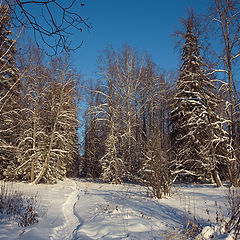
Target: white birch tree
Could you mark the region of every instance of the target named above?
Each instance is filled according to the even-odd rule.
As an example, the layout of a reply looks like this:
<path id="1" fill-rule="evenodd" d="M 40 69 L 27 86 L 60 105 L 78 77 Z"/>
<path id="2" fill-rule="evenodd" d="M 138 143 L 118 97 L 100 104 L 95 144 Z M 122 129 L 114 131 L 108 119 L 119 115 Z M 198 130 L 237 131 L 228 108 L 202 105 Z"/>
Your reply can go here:
<path id="1" fill-rule="evenodd" d="M 228 95 L 226 106 L 226 113 L 228 117 L 229 121 L 229 144 L 232 146 L 231 155 L 229 159 L 230 172 L 229 173 L 231 181 L 234 186 L 239 186 L 240 182 L 239 177 L 240 172 L 239 167 L 239 141 L 237 138 L 237 113 L 239 116 L 239 111 L 236 87 L 234 69 L 234 67 L 239 60 L 240 54 L 240 5 L 239 1 L 231 0 L 214 0 L 211 7 L 210 12 L 210 19 L 212 20 L 214 29 L 217 29 L 217 33 L 221 40 L 220 45 L 221 52 L 217 51 L 218 59 L 217 57 L 218 65 L 219 69 L 215 69 L 212 71 L 219 74 L 223 74 L 223 78 L 226 79 L 225 83 L 221 83 L 226 86 L 226 91 Z"/>

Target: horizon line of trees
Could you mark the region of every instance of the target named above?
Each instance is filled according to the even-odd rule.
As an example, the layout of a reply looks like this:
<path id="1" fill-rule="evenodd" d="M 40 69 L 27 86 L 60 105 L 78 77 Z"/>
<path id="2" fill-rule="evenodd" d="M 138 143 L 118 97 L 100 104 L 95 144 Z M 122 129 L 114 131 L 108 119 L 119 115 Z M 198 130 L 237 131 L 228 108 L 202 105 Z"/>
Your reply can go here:
<path id="1" fill-rule="evenodd" d="M 126 44 L 117 51 L 108 46 L 98 62 L 98 67 L 101 77 L 95 86 L 91 86 L 88 100 L 89 106 L 85 118 L 85 149 L 83 167 L 83 176 L 93 178 L 101 178 L 109 182 L 118 183 L 125 181 L 134 181 L 144 183 L 151 187 L 154 196 L 158 198 L 168 194 L 171 184 L 176 181 L 189 182 L 215 182 L 218 187 L 222 186 L 222 181 L 230 181 L 233 186 L 240 186 L 239 152 L 240 148 L 239 129 L 239 101 L 234 70 L 240 57 L 240 10 L 238 1 L 216 0 L 211 3 L 209 15 L 204 19 L 208 24 L 203 27 L 203 19 L 196 16 L 193 11 L 189 10 L 186 19 L 182 19 L 183 31 L 175 33 L 180 40 L 178 43 L 181 50 L 181 65 L 175 86 L 171 86 L 172 77 L 161 71 L 146 53 L 139 54 L 136 50 Z M 207 40 L 214 35 L 206 36 L 205 33 L 210 32 L 208 28 L 215 29 L 216 38 L 220 39 L 219 47 L 211 46 Z"/>
<path id="2" fill-rule="evenodd" d="M 10 12 L 7 4 L 2 3 L 0 10 L 0 169 L 0 179 L 35 182 L 53 183 L 66 177 L 79 176 L 98 178 L 118 184 L 124 181 L 133 181 L 143 183 L 151 187 L 154 196 L 158 198 L 168 194 L 171 186 L 175 181 L 194 182 L 215 182 L 218 186 L 222 186 L 222 181 L 229 180 L 233 186 L 240 186 L 240 169 L 239 165 L 240 137 L 239 133 L 240 121 L 239 101 L 234 70 L 240 57 L 240 10 L 238 1 L 231 0 L 213 0 L 208 17 L 208 25 L 216 29 L 217 38 L 222 39 L 217 51 L 203 41 L 203 32 L 207 32 L 203 27 L 202 20 L 194 15 L 193 11 L 189 11 L 187 18 L 182 20 L 184 30 L 175 34 L 180 37 L 179 48 L 182 52 L 180 69 L 175 86 L 169 83 L 177 78 L 161 70 L 146 52 L 140 53 L 135 49 L 126 44 L 118 51 L 108 46 L 98 61 L 98 68 L 102 78 L 82 88 L 80 76 L 71 69 L 66 57 L 53 57 L 46 60 L 44 52 L 30 42 L 25 55 L 18 54 L 16 42 L 12 37 Z M 80 158 L 78 134 L 79 123 L 78 118 L 78 109 L 82 99 L 80 90 L 88 89 L 86 100 L 89 106 L 85 114 L 84 153 Z"/>

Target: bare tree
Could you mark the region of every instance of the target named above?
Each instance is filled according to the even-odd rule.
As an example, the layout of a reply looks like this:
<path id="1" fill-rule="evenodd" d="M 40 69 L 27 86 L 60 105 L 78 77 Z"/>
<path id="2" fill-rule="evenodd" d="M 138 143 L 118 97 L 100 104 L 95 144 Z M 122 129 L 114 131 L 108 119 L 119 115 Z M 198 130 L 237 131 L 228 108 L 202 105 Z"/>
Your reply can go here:
<path id="1" fill-rule="evenodd" d="M 236 140 L 237 133 L 236 116 L 238 108 L 236 105 L 237 101 L 237 95 L 235 86 L 234 73 L 234 64 L 239 60 L 240 54 L 240 14 L 239 1 L 231 0 L 214 0 L 210 9 L 211 13 L 210 18 L 214 23 L 214 27 L 217 28 L 222 40 L 222 52 L 219 56 L 218 60 L 221 65 L 222 69 L 218 70 L 214 70 L 214 72 L 218 72 L 225 73 L 227 78 L 227 84 L 226 84 L 228 95 L 228 99 L 226 111 L 230 121 L 229 127 L 230 135 L 230 142 L 233 147 L 233 150 L 231 154 L 231 167 L 230 174 L 232 183 L 235 187 L 239 185 L 239 165 L 237 161 L 237 153 L 239 146 L 237 146 L 237 138 Z"/>
<path id="2" fill-rule="evenodd" d="M 19 119 L 21 126 L 20 133 L 18 137 L 18 147 L 20 154 L 17 155 L 17 159 L 14 166 L 11 160 L 9 165 L 5 172 L 5 178 L 15 180 L 25 180 L 36 183 L 43 182 L 55 182 L 68 176 L 76 176 L 78 172 L 79 156 L 77 128 L 78 130 L 77 109 L 79 96 L 78 91 L 78 83 L 79 79 L 69 68 L 67 63 L 60 58 L 54 59 L 50 62 L 50 67 L 44 65 L 40 49 L 29 46 L 28 56 L 21 58 L 21 69 L 24 69 L 24 75 L 22 79 L 23 89 L 22 87 L 21 112 L 22 119 Z"/>
<path id="3" fill-rule="evenodd" d="M 59 50 L 63 50 L 67 52 L 71 50 L 75 49 L 81 46 L 82 42 L 76 44 L 74 48 L 69 38 L 73 32 L 81 32 L 85 29 L 90 29 L 90 25 L 87 23 L 87 19 L 81 16 L 79 12 L 85 4 L 81 1 L 73 0 L 69 1 L 49 0 L 30 1 L 26 0 L 2 0 L 2 3 L 6 3 L 10 10 L 13 22 L 16 26 L 20 25 L 32 29 L 35 40 L 38 46 L 41 42 L 46 45 L 52 50 L 52 54 L 56 54 Z"/>
<path id="4" fill-rule="evenodd" d="M 96 111 L 96 106 L 100 106 L 102 104 L 101 101 L 103 97 L 99 86 L 94 86 L 94 89 L 92 85 L 90 87 L 88 103 L 89 105 L 89 109 L 87 109 L 85 116 L 85 127 L 84 150 L 84 158 L 82 170 L 82 176 L 89 177 L 93 179 L 99 178 L 101 174 L 101 164 L 100 159 L 104 156 L 105 152 L 104 142 L 106 141 L 107 131 L 106 125 L 105 121 L 97 121 L 101 117 L 97 115 L 98 111 Z M 96 89 L 97 93 L 94 91 Z"/>
<path id="5" fill-rule="evenodd" d="M 142 81 L 140 89 L 143 101 L 141 115 L 143 125 L 141 126 L 143 137 L 141 145 L 142 161 L 141 171 L 142 175 L 142 179 L 152 191 L 154 197 L 161 198 L 169 194 L 171 181 L 170 176 L 168 159 L 167 155 L 168 145 L 167 121 L 168 115 L 168 96 L 169 88 L 163 73 L 157 69 L 156 66 L 149 58 L 146 65 L 144 68 L 142 76 Z"/>
<path id="6" fill-rule="evenodd" d="M 137 143 L 136 137 L 137 135 L 136 130 L 138 126 L 137 118 L 138 114 L 138 107 L 137 100 L 138 90 L 141 82 L 141 78 L 144 62 L 145 64 L 145 59 L 144 55 L 140 59 L 136 51 L 136 50 L 127 45 L 124 45 L 121 51 L 116 54 L 114 58 L 115 70 L 115 76 L 114 74 L 116 88 L 115 91 L 119 104 L 118 117 L 120 124 L 120 130 L 121 146 L 122 158 L 126 168 L 126 175 L 124 178 L 129 180 L 133 180 L 135 175 L 137 171 L 137 167 L 138 161 L 136 155 L 136 149 Z"/>
<path id="7" fill-rule="evenodd" d="M 88 162 L 91 166 L 92 159 L 89 154 L 91 150 L 96 153 L 96 144 L 91 145 L 96 139 L 104 144 L 101 147 L 103 156 L 97 155 L 101 164 L 102 178 L 115 183 L 121 183 L 121 181 L 131 180 L 143 182 L 153 189 L 154 196 L 160 198 L 169 192 L 169 175 L 167 170 L 167 159 L 164 153 L 167 149 L 165 132 L 166 116 L 166 100 L 165 96 L 167 87 L 163 76 L 156 71 L 155 65 L 145 53 L 139 57 L 136 50 L 125 44 L 123 48 L 116 52 L 112 49 L 108 48 L 101 59 L 99 67 L 102 75 L 102 82 L 100 86 L 94 90 L 95 94 L 102 99 L 91 105 L 91 109 L 88 111 L 92 117 L 91 134 L 86 134 L 86 161 L 85 165 L 89 167 Z M 104 130 L 106 135 L 98 136 L 98 133 Z M 89 143 L 91 147 L 89 152 Z"/>
<path id="8" fill-rule="evenodd" d="M 43 55 L 41 51 L 37 48 L 32 47 L 30 42 L 28 50 L 28 56 L 23 57 L 23 55 L 19 61 L 20 69 L 24 71 L 24 75 L 22 77 L 23 90 L 22 91 L 22 104 L 21 113 L 22 117 L 21 128 L 21 133 L 18 142 L 18 146 L 21 152 L 21 156 L 18 160 L 19 164 L 12 172 L 14 179 L 25 180 L 32 182 L 34 181 L 36 170 L 39 166 L 39 160 L 43 158 L 43 142 L 46 137 L 42 127 L 41 109 L 44 101 L 44 95 L 48 88 L 48 82 L 44 80 L 46 79 L 47 69 L 43 63 Z M 9 172 L 7 178 L 11 177 L 11 172 Z"/>
<path id="9" fill-rule="evenodd" d="M 116 68 L 114 60 L 114 52 L 110 51 L 110 49 L 106 49 L 106 56 L 102 57 L 100 60 L 99 68 L 102 76 L 103 82 L 101 86 L 101 91 L 96 91 L 103 96 L 104 100 L 100 105 L 96 106 L 95 111 L 97 111 L 98 121 L 104 121 L 107 127 L 108 134 L 105 141 L 105 154 L 100 160 L 102 167 L 102 177 L 104 180 L 111 181 L 117 184 L 121 182 L 124 175 L 125 170 L 125 166 L 122 157 L 119 153 L 119 148 L 117 147 L 120 139 L 120 127 L 117 112 L 119 108 L 119 103 L 116 94 L 117 89 L 115 76 L 116 72 Z"/>

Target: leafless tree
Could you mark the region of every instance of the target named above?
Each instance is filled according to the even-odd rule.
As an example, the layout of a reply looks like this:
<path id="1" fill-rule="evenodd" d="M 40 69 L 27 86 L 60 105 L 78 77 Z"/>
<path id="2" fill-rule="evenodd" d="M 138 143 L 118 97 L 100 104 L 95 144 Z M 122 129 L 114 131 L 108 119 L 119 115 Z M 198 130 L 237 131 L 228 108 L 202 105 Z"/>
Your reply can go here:
<path id="1" fill-rule="evenodd" d="M 83 17 L 79 13 L 85 4 L 81 1 L 75 0 L 66 1 L 54 0 L 41 0 L 37 1 L 33 0 L 2 0 L 1 3 L 6 3 L 10 10 L 13 22 L 17 26 L 24 26 L 28 28 L 32 29 L 35 40 L 38 46 L 41 42 L 49 47 L 52 51 L 53 55 L 57 53 L 61 50 L 68 52 L 81 46 L 82 41 L 75 44 L 75 48 L 69 38 L 73 32 L 81 32 L 86 29 L 90 29 L 90 25 L 88 24 L 87 19 Z"/>
<path id="2" fill-rule="evenodd" d="M 104 100 L 100 90 L 100 88 L 98 85 L 93 87 L 92 82 L 90 85 L 89 97 L 87 97 L 89 107 L 85 114 L 85 126 L 84 149 L 84 157 L 81 176 L 88 177 L 94 179 L 99 178 L 101 174 L 101 164 L 99 160 L 104 156 L 105 152 L 104 142 L 105 142 L 107 134 L 107 130 L 106 125 L 104 121 L 98 121 L 99 115 L 97 115 L 98 111 L 94 107 L 102 105 L 101 100 Z M 97 92 L 96 94 L 95 89 Z"/>
<path id="3" fill-rule="evenodd" d="M 126 168 L 126 174 L 125 179 L 132 180 L 137 170 L 136 167 L 138 161 L 136 155 L 136 151 L 137 141 L 136 137 L 137 135 L 136 131 L 138 126 L 137 118 L 139 111 L 137 101 L 138 90 L 140 85 L 143 66 L 145 62 L 143 54 L 141 59 L 138 55 L 136 50 L 127 45 L 124 45 L 121 51 L 116 54 L 114 58 L 115 70 L 115 76 L 114 74 L 116 88 L 115 93 L 117 97 L 119 105 L 118 116 L 121 128 L 120 133 L 122 158 Z"/>
<path id="4" fill-rule="evenodd" d="M 239 1 L 231 0 L 214 0 L 211 7 L 210 12 L 210 19 L 214 22 L 214 26 L 218 31 L 221 38 L 222 53 L 219 54 L 218 60 L 220 64 L 221 69 L 214 70 L 214 72 L 219 72 L 224 73 L 227 79 L 227 83 L 222 85 L 225 85 L 228 93 L 228 101 L 226 105 L 226 111 L 230 121 L 229 127 L 230 137 L 230 142 L 233 147 L 233 150 L 231 154 L 231 168 L 230 172 L 232 184 L 235 186 L 239 186 L 239 165 L 237 161 L 237 153 L 238 149 L 236 135 L 237 137 L 237 127 L 236 122 L 237 110 L 240 108 L 236 105 L 237 101 L 237 96 L 234 75 L 234 64 L 239 61 L 240 53 L 240 14 Z"/>
<path id="5" fill-rule="evenodd" d="M 77 128 L 78 130 L 77 109 L 79 96 L 78 91 L 79 78 L 72 72 L 67 63 L 60 58 L 52 59 L 48 65 L 43 65 L 42 51 L 29 45 L 28 55 L 21 58 L 20 63 L 20 67 L 24 72 L 22 79 L 23 89 L 22 87 L 21 110 L 21 119 L 19 119 L 21 125 L 17 146 L 20 154 L 16 155 L 17 159 L 14 163 L 12 158 L 5 172 L 5 178 L 13 180 L 26 180 L 34 183 L 45 182 L 50 182 L 54 183 L 56 180 L 63 179 L 67 176 L 77 176 L 79 158 L 78 139 Z"/>
<path id="6" fill-rule="evenodd" d="M 102 167 L 102 177 L 104 180 L 111 181 L 117 184 L 121 182 L 124 175 L 125 170 L 125 166 L 122 157 L 119 153 L 119 148 L 117 147 L 120 139 L 120 127 L 118 118 L 118 114 L 119 104 L 116 94 L 117 89 L 115 76 L 116 72 L 116 68 L 114 60 L 114 52 L 110 51 L 110 48 L 105 50 L 106 55 L 100 58 L 99 65 L 99 70 L 101 71 L 102 83 L 100 87 L 100 91 L 95 92 L 101 94 L 104 100 L 94 108 L 98 116 L 97 119 L 99 121 L 103 121 L 105 125 L 107 130 L 108 135 L 105 140 L 105 154 L 100 160 Z"/>
<path id="7" fill-rule="evenodd" d="M 104 55 L 101 59 L 99 67 L 102 79 L 101 85 L 93 91 L 101 100 L 92 105 L 88 112 L 93 116 L 94 122 L 91 129 L 96 132 L 105 131 L 106 135 L 91 134 L 87 134 L 86 142 L 87 154 L 89 159 L 89 145 L 92 136 L 92 141 L 97 138 L 99 142 L 103 142 L 102 155 L 99 160 L 101 164 L 102 178 L 115 183 L 121 183 L 121 181 L 138 181 L 146 183 L 153 191 L 154 196 L 160 198 L 169 192 L 169 176 L 168 171 L 165 171 L 167 167 L 167 159 L 164 155 L 167 150 L 166 138 L 165 134 L 166 118 L 166 84 L 163 75 L 157 73 L 155 65 L 145 52 L 140 57 L 136 50 L 125 44 L 118 52 L 108 47 Z M 86 158 L 86 167 L 88 164 L 88 159 Z M 93 147 L 90 150 L 97 151 Z M 89 160 L 91 165 L 91 157 Z"/>
<path id="8" fill-rule="evenodd" d="M 169 147 L 168 142 L 167 120 L 168 116 L 168 99 L 169 87 L 166 81 L 164 73 L 158 70 L 155 64 L 149 58 L 143 71 L 141 89 L 140 91 L 142 96 L 141 99 L 143 100 L 141 115 L 142 122 L 141 131 L 143 135 L 141 146 L 142 160 L 141 172 L 143 176 L 141 180 L 145 181 L 152 191 L 153 197 L 160 198 L 169 194 L 171 182 L 169 168 L 167 152 Z"/>
<path id="9" fill-rule="evenodd" d="M 43 156 L 43 140 L 46 135 L 43 130 L 41 121 L 44 121 L 41 118 L 41 108 L 43 104 L 44 100 L 44 95 L 48 88 L 48 84 L 46 80 L 47 69 L 43 63 L 43 55 L 41 51 L 37 48 L 32 47 L 30 42 L 28 49 L 28 55 L 23 57 L 23 55 L 19 61 L 20 69 L 25 72 L 22 78 L 22 83 L 23 87 L 22 92 L 22 104 L 21 113 L 22 117 L 21 128 L 21 132 L 20 136 L 18 140 L 18 147 L 21 152 L 21 156 L 18 160 L 19 164 L 12 172 L 14 178 L 20 180 L 26 180 L 32 182 L 34 181 L 37 166 L 39 166 L 39 161 Z M 9 171 L 7 178 L 11 178 L 11 172 Z"/>

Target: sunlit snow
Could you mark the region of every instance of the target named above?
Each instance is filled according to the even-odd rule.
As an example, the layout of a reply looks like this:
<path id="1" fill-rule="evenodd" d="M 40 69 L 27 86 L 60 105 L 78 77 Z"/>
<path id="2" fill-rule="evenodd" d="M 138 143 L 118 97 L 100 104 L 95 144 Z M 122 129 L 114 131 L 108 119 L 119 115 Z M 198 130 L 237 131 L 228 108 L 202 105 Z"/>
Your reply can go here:
<path id="1" fill-rule="evenodd" d="M 39 202 L 39 212 L 41 217 L 38 223 L 29 227 L 24 228 L 20 227 L 15 223 L 4 219 L 0 219 L 0 239 L 8 240 L 17 239 L 33 240 L 48 239 L 56 240 L 63 239 L 79 239 L 83 240 L 94 239 L 134 239 L 138 240 L 157 239 L 168 239 L 168 236 L 173 235 L 184 229 L 188 219 L 196 219 L 203 227 L 208 226 L 203 233 L 210 236 L 213 231 L 210 227 L 215 225 L 216 221 L 216 216 L 220 214 L 227 215 L 226 202 L 226 188 L 217 188 L 213 185 L 175 185 L 172 189 L 172 194 L 168 198 L 157 200 L 152 198 L 148 189 L 139 185 L 129 184 L 117 185 L 93 182 L 85 180 L 77 180 L 68 179 L 55 185 L 36 185 L 20 183 L 14 183 L 14 186 L 28 196 L 38 194 Z M 227 239 L 223 236 L 225 238 L 214 238 L 217 239 Z"/>

